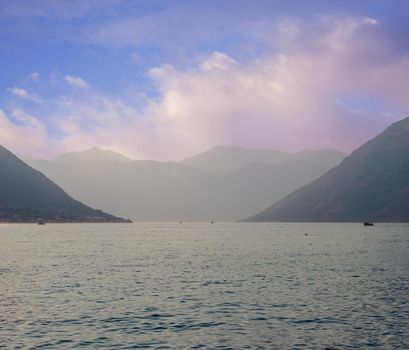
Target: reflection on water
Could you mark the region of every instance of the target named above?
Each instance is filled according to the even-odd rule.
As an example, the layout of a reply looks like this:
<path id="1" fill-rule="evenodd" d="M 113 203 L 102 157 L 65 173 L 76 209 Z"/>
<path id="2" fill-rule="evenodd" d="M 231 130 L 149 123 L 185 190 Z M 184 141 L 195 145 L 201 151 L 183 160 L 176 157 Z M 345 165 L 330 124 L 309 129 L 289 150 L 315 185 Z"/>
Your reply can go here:
<path id="1" fill-rule="evenodd" d="M 0 348 L 62 349 L 67 348 L 98 348 L 123 349 L 146 348 L 168 349 L 183 348 L 201 349 L 258 348 L 329 349 L 390 348 L 401 349 L 409 347 L 409 225 L 378 225 L 367 229 L 356 224 L 254 224 L 238 223 L 192 224 L 147 223 L 143 224 L 96 224 L 0 225 Z"/>

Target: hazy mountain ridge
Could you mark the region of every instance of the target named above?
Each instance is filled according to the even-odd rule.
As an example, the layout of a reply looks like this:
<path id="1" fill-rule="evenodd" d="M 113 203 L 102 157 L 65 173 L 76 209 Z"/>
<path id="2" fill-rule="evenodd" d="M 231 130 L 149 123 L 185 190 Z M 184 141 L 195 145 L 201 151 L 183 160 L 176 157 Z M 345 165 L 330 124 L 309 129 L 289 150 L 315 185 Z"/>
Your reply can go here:
<path id="1" fill-rule="evenodd" d="M 221 173 L 228 173 L 239 169 L 253 162 L 260 162 L 271 165 L 281 164 L 291 160 L 307 161 L 324 167 L 329 168 L 340 162 L 347 154 L 334 150 L 327 149 L 321 150 L 305 150 L 293 153 L 271 149 L 248 149 L 235 146 L 216 146 L 207 151 L 195 156 L 187 158 L 182 161 L 183 164 L 205 170 Z"/>
<path id="2" fill-rule="evenodd" d="M 99 150 L 97 158 L 81 156 L 81 152 L 70 154 L 70 161 L 61 162 L 59 157 L 52 161 L 36 160 L 29 159 L 30 164 L 43 172 L 66 190 L 70 194 L 91 206 L 95 206 L 112 213 L 138 220 L 236 220 L 260 211 L 270 203 L 272 198 L 277 200 L 293 190 L 317 177 L 339 162 L 343 154 L 335 151 L 330 151 L 330 156 L 334 155 L 331 165 L 329 161 L 315 163 L 300 159 L 293 159 L 292 154 L 279 151 L 269 152 L 283 155 L 281 164 L 269 164 L 258 161 L 259 158 L 246 156 L 249 161 L 236 163 L 239 167 L 227 173 L 222 173 L 194 167 L 185 163 L 165 162 L 142 160 L 123 161 L 117 158 L 103 157 L 105 151 Z M 328 151 L 306 151 L 307 157 L 322 158 L 328 158 Z M 84 151 L 88 156 L 91 151 Z M 252 149 L 251 154 L 257 154 Z"/>
<path id="3" fill-rule="evenodd" d="M 134 160 L 121 154 L 108 149 L 102 149 L 95 147 L 88 150 L 79 152 L 78 151 L 66 153 L 56 157 L 54 160 L 56 162 L 76 162 L 80 160 L 85 161 L 93 161 L 97 160 L 112 161 L 129 161 Z"/>
<path id="4" fill-rule="evenodd" d="M 40 218 L 52 221 L 101 221 L 122 222 L 124 220 L 98 210 L 93 209 L 72 198 L 58 186 L 41 173 L 23 162 L 4 147 L 0 146 L 0 221 L 35 221 Z"/>
<path id="5" fill-rule="evenodd" d="M 367 220 L 376 221 L 409 221 L 409 117 L 389 126 L 385 131 L 356 150 L 336 167 L 311 183 L 295 191 L 262 212 L 248 219 L 250 221 L 363 221 Z"/>

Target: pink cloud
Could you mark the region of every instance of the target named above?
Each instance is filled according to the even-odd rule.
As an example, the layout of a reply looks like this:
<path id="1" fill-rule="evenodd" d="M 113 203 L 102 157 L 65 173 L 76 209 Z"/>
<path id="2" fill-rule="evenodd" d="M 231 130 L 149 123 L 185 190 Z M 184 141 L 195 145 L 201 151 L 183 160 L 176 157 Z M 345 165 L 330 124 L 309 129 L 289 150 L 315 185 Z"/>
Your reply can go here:
<path id="1" fill-rule="evenodd" d="M 72 85 L 88 88 L 87 94 L 60 97 L 48 112 L 53 114 L 52 126 L 62 134 L 57 138 L 39 126 L 24 120 L 22 126 L 17 126 L 3 113 L 2 118 L 7 142 L 14 146 L 13 139 L 20 136 L 20 127 L 36 136 L 27 140 L 26 150 L 41 154 L 45 153 L 42 145 L 52 144 L 55 152 L 84 149 L 96 145 L 124 152 L 138 158 L 164 159 L 180 159 L 219 144 L 291 150 L 310 148 L 334 148 L 349 151 L 375 135 L 391 122 L 404 116 L 409 110 L 409 102 L 405 93 L 409 90 L 409 59 L 405 56 L 396 56 L 381 60 L 378 53 L 385 49 L 385 41 L 376 35 L 379 24 L 374 18 L 326 18 L 313 28 L 304 28 L 305 24 L 289 19 L 284 20 L 276 31 L 270 33 L 270 40 L 279 44 L 267 54 L 251 61 L 242 62 L 222 52 L 214 52 L 203 59 L 196 65 L 181 69 L 168 64 L 151 69 L 149 73 L 159 95 L 145 100 L 143 109 L 126 103 L 120 98 L 113 99 L 96 92 L 79 78 L 71 77 Z M 360 96 L 364 94 L 391 106 L 391 110 L 375 112 L 363 109 L 357 110 L 339 102 L 339 95 Z M 308 41 L 304 34 L 309 30 Z M 31 148 L 30 141 L 38 146 Z"/>

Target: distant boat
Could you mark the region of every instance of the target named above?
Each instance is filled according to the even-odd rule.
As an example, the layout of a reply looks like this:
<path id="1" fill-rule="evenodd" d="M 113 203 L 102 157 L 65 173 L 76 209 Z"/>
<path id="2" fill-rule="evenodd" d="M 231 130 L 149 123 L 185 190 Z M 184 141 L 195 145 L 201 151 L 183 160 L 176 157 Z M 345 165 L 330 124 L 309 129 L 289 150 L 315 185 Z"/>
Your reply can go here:
<path id="1" fill-rule="evenodd" d="M 370 222 L 365 222 L 364 221 L 363 226 L 374 226 L 374 224 Z"/>
<path id="2" fill-rule="evenodd" d="M 214 224 L 214 221 L 210 221 L 211 224 Z"/>
<path id="3" fill-rule="evenodd" d="M 42 219 L 38 219 L 38 225 L 45 225 L 45 221 Z"/>

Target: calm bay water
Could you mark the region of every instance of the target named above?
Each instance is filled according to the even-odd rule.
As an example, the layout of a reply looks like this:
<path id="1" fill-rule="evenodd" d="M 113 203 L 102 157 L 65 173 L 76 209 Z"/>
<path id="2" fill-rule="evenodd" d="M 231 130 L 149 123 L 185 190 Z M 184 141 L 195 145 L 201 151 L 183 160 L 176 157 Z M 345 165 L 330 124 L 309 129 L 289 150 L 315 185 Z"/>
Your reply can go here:
<path id="1" fill-rule="evenodd" d="M 364 228 L 358 224 L 312 224 L 182 223 L 142 223 L 138 224 L 90 224 L 0 225 L 0 348 L 44 349 L 99 348 L 120 349 L 148 348 L 163 349 L 243 349 L 400 349 L 409 348 L 409 225 L 378 225 Z"/>

